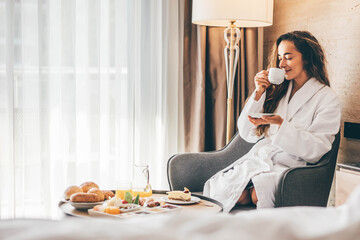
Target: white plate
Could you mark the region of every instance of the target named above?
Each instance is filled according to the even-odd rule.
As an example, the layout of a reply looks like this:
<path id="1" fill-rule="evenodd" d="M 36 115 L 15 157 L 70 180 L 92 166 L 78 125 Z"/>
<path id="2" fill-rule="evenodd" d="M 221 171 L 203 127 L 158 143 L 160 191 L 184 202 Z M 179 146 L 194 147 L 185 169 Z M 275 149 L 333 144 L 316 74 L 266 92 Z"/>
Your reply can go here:
<path id="1" fill-rule="evenodd" d="M 168 196 L 164 196 L 160 198 L 163 202 L 164 201 L 168 203 L 175 204 L 185 205 L 190 204 L 194 204 L 199 202 L 200 200 L 200 198 L 193 196 L 192 195 L 190 201 L 186 201 L 178 200 L 168 199 Z"/>
<path id="2" fill-rule="evenodd" d="M 130 213 L 114 214 L 103 213 L 105 212 L 94 211 L 93 209 L 88 209 L 88 214 L 93 217 L 97 217 L 104 218 L 102 217 L 115 218 L 126 218 L 134 214 Z"/>
<path id="3" fill-rule="evenodd" d="M 97 205 L 101 205 L 105 202 L 73 202 L 69 201 L 70 204 L 75 208 L 79 210 L 84 210 L 92 208 Z"/>
<path id="4" fill-rule="evenodd" d="M 179 211 L 183 208 L 182 207 L 168 204 L 167 205 L 155 207 L 153 208 L 140 207 L 139 204 L 136 209 L 132 209 L 131 211 L 120 213 L 122 214 L 110 214 L 98 211 L 94 211 L 93 209 L 88 209 L 88 212 L 90 216 L 96 217 L 100 217 L 121 218 L 127 218 L 144 215 L 152 214 L 165 213 L 170 212 Z"/>
<path id="5" fill-rule="evenodd" d="M 262 118 L 262 116 L 273 116 L 276 114 L 272 113 L 248 113 L 249 116 L 253 118 Z"/>
<path id="6" fill-rule="evenodd" d="M 101 217 L 127 217 L 130 215 L 132 215 L 132 212 L 135 212 L 141 208 L 141 206 L 136 204 L 124 204 L 119 207 L 125 206 L 129 206 L 133 208 L 127 209 L 121 209 L 122 213 L 118 214 L 110 214 L 98 211 L 94 211 L 93 209 L 88 209 L 88 212 L 90 216 Z"/>

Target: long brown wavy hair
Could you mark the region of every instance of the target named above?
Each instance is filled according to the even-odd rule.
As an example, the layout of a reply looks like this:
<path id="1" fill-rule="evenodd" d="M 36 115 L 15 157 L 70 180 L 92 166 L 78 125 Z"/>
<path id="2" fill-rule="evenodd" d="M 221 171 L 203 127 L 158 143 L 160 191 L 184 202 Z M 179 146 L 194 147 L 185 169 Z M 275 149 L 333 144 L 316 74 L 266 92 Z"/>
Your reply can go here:
<path id="1" fill-rule="evenodd" d="M 308 31 L 293 31 L 282 35 L 277 39 L 269 55 L 268 60 L 268 68 L 275 67 L 279 67 L 278 51 L 278 47 L 282 41 L 289 41 L 293 42 L 298 52 L 302 53 L 303 68 L 306 72 L 309 78 L 314 77 L 320 82 L 330 87 L 330 84 L 326 67 L 326 62 L 325 55 L 323 49 L 316 38 Z M 282 84 L 278 85 L 272 85 L 266 89 L 266 97 L 264 105 L 264 113 L 273 113 L 276 109 L 280 101 L 285 95 L 287 91 L 290 81 L 285 80 Z M 269 125 L 259 125 L 256 129 L 256 136 L 261 136 L 264 132 L 266 135 Z"/>

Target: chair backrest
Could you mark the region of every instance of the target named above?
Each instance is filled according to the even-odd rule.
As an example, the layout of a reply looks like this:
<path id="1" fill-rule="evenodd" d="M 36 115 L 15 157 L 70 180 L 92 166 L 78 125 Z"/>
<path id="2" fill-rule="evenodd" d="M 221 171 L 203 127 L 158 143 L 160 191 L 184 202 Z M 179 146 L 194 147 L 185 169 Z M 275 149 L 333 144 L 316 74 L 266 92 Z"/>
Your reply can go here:
<path id="1" fill-rule="evenodd" d="M 228 152 L 234 152 L 239 157 L 243 156 L 249 152 L 251 148 L 255 145 L 254 143 L 250 143 L 246 141 L 240 136 L 238 132 L 235 133 L 235 134 L 227 145 L 224 146 L 223 150 L 227 149 L 225 150 Z M 235 159 L 236 160 L 239 158 Z"/>
<path id="2" fill-rule="evenodd" d="M 174 155 L 168 160 L 167 169 L 169 186 L 171 190 L 175 189 L 177 190 L 181 189 L 185 186 L 195 192 L 200 192 L 203 190 L 204 184 L 208 179 L 219 171 L 225 168 L 241 157 L 249 151 L 253 145 L 245 141 L 236 133 L 229 143 L 221 149 L 216 151 L 196 153 L 186 153 Z"/>

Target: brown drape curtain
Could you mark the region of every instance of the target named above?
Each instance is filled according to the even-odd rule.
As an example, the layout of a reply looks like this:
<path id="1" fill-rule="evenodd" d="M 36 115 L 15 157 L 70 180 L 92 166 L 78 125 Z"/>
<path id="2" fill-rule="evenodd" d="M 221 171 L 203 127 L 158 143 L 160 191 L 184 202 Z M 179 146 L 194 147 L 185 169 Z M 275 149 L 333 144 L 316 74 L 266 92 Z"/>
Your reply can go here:
<path id="1" fill-rule="evenodd" d="M 184 17 L 184 60 L 183 64 L 184 88 L 184 135 L 185 151 L 190 152 L 197 152 L 217 150 L 223 147 L 226 141 L 226 94 L 227 90 L 226 85 L 226 70 L 224 56 L 224 48 L 226 44 L 224 38 L 224 28 L 199 26 L 192 24 L 191 20 L 192 4 L 192 0 L 185 0 Z M 258 70 L 258 32 L 257 28 L 251 28 L 247 29 L 241 29 L 240 54 L 234 86 L 234 134 L 237 130 L 237 119 L 244 105 L 245 100 L 254 88 L 253 79 Z"/>

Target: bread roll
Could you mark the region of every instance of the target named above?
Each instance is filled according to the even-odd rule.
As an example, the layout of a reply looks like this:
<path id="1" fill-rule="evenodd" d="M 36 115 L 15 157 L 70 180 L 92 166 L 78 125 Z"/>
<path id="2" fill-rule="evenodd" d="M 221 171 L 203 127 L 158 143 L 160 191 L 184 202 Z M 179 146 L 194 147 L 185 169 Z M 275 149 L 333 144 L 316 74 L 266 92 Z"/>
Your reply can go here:
<path id="1" fill-rule="evenodd" d="M 81 184 L 80 187 L 81 187 L 83 192 L 86 193 L 92 188 L 99 188 L 99 187 L 96 183 L 92 182 L 85 182 Z"/>
<path id="2" fill-rule="evenodd" d="M 72 195 L 71 194 L 70 201 L 75 202 L 99 202 L 99 198 L 97 194 L 91 193 L 76 193 Z"/>
<path id="3" fill-rule="evenodd" d="M 97 188 L 92 188 L 86 193 L 93 193 L 98 195 L 99 199 L 99 201 L 104 201 L 104 195 L 102 191 Z"/>
<path id="4" fill-rule="evenodd" d="M 112 191 L 108 190 L 101 190 L 104 195 L 104 199 L 107 200 L 110 198 L 114 197 L 115 195 Z"/>
<path id="5" fill-rule="evenodd" d="M 64 192 L 64 196 L 65 200 L 69 200 L 72 194 L 80 192 L 82 192 L 82 189 L 80 187 L 73 185 L 69 186 Z"/>

